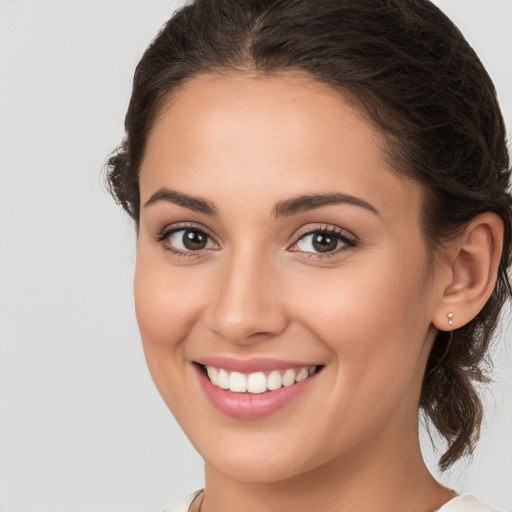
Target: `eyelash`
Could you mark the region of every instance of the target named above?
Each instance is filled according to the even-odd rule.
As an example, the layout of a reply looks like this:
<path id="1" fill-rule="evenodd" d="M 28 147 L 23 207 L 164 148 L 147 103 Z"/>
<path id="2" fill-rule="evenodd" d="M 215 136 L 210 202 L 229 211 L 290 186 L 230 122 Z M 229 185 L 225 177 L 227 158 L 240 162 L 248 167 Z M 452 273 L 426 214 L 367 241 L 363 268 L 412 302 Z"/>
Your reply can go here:
<path id="1" fill-rule="evenodd" d="M 191 250 L 185 251 L 174 248 L 169 244 L 165 243 L 172 234 L 181 231 L 193 231 L 209 238 L 213 240 L 213 237 L 205 230 L 194 225 L 178 225 L 171 228 L 165 228 L 155 237 L 155 241 L 162 244 L 164 249 L 176 256 L 185 258 L 196 257 L 208 249 L 196 250 L 198 251 Z M 346 247 L 353 248 L 357 246 L 357 240 L 345 234 L 341 229 L 333 227 L 324 226 L 317 228 L 308 230 L 303 233 L 299 234 L 296 240 L 292 245 L 292 247 L 309 235 L 316 234 L 333 237 L 344 244 Z M 344 250 L 344 248 L 337 248 L 335 250 L 323 253 L 315 253 L 297 250 L 291 252 L 302 252 L 307 258 L 314 259 L 323 259 L 335 256 Z"/>
<path id="2" fill-rule="evenodd" d="M 296 245 L 307 236 L 314 234 L 333 237 L 344 245 L 344 247 L 334 249 L 336 250 L 323 253 L 318 252 L 317 253 L 297 250 L 291 252 L 302 252 L 305 257 L 312 259 L 323 259 L 336 256 L 348 248 L 355 248 L 357 245 L 356 239 L 349 236 L 339 228 L 326 226 L 318 227 L 320 228 L 309 229 L 303 233 L 299 234 L 296 240 L 292 245 L 292 247 Z"/>
<path id="3" fill-rule="evenodd" d="M 207 231 L 194 225 L 184 224 L 186 225 L 178 225 L 171 228 L 165 228 L 156 236 L 155 241 L 162 244 L 164 249 L 165 250 L 176 256 L 185 258 L 196 257 L 201 254 L 204 250 L 192 251 L 193 250 L 184 251 L 174 248 L 165 241 L 173 234 L 180 231 L 193 231 L 211 239 L 214 239 Z"/>

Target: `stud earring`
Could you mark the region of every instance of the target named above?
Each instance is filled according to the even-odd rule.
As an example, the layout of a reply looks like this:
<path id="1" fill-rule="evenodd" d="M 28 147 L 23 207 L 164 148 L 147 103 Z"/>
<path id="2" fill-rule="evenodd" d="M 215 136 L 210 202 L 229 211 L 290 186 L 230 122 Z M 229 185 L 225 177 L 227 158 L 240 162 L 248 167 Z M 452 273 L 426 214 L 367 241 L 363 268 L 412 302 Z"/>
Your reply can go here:
<path id="1" fill-rule="evenodd" d="M 453 313 L 451 312 L 450 311 L 447 315 L 448 319 L 448 322 L 450 326 L 453 326 Z"/>

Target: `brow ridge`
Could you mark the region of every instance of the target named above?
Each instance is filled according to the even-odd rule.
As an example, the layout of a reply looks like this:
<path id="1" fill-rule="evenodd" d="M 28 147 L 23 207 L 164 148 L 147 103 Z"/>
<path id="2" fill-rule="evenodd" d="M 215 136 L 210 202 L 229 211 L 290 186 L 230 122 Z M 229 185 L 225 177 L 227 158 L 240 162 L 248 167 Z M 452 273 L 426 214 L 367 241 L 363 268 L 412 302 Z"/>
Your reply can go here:
<path id="1" fill-rule="evenodd" d="M 218 209 L 210 202 L 200 198 L 191 196 L 187 194 L 173 190 L 172 190 L 165 187 L 160 189 L 150 197 L 150 198 L 144 205 L 144 207 L 148 207 L 158 202 L 163 201 L 170 202 L 179 206 L 181 206 L 196 212 L 212 216 L 218 216 Z"/>
<path id="2" fill-rule="evenodd" d="M 276 218 L 289 216 L 306 211 L 332 205 L 341 204 L 348 204 L 366 209 L 376 215 L 380 215 L 379 211 L 371 204 L 355 196 L 342 193 L 330 193 L 324 194 L 303 195 L 282 201 L 275 205 L 272 211 L 272 215 Z"/>
<path id="3" fill-rule="evenodd" d="M 348 204 L 363 208 L 377 215 L 380 215 L 378 210 L 371 204 L 355 196 L 343 193 L 329 193 L 325 194 L 318 194 L 302 195 L 278 202 L 274 207 L 272 211 L 273 218 L 286 217 L 310 210 L 338 204 Z M 155 192 L 143 206 L 148 207 L 158 202 L 163 201 L 169 202 L 206 215 L 214 216 L 218 216 L 218 210 L 214 204 L 202 198 L 196 197 L 164 187 Z"/>

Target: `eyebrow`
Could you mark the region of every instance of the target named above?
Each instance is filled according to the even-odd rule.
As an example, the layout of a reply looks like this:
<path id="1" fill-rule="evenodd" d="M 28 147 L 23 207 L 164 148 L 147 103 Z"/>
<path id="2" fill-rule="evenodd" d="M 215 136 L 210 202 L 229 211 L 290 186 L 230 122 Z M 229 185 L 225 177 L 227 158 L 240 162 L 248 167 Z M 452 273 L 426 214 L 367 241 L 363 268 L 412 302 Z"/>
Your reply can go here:
<path id="1" fill-rule="evenodd" d="M 301 195 L 293 198 L 278 202 L 274 207 L 272 211 L 272 216 L 276 219 L 280 217 L 287 217 L 299 213 L 327 206 L 339 204 L 348 204 L 363 208 L 377 215 L 380 215 L 379 211 L 371 204 L 355 196 L 342 193 L 328 193 L 324 194 Z M 163 188 L 156 191 L 144 205 L 145 208 L 161 201 L 169 202 L 196 212 L 205 214 L 211 216 L 218 216 L 218 211 L 214 204 L 206 200 L 166 188 Z"/>
<path id="2" fill-rule="evenodd" d="M 195 197 L 173 190 L 166 188 L 162 188 L 152 195 L 148 201 L 144 205 L 145 208 L 161 201 L 169 202 L 186 208 L 196 212 L 203 213 L 210 216 L 218 216 L 218 211 L 213 204 L 203 199 Z"/>
<path id="3" fill-rule="evenodd" d="M 276 218 L 289 216 L 306 211 L 332 205 L 341 204 L 348 204 L 363 208 L 377 215 L 380 215 L 379 211 L 371 204 L 357 197 L 342 193 L 328 193 L 328 194 L 302 195 L 286 200 L 280 202 L 276 204 L 272 211 L 272 215 Z"/>

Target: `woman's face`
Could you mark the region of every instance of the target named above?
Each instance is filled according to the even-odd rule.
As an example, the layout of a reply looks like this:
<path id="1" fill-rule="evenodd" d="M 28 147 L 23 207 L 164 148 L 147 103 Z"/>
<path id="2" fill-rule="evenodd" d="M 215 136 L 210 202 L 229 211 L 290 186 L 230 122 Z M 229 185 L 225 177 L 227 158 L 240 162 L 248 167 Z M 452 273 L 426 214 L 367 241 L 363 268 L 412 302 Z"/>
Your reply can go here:
<path id="1" fill-rule="evenodd" d="M 136 310 L 148 365 L 158 389 L 186 433 L 211 468 L 237 479 L 251 481 L 275 481 L 345 461 L 371 459 L 416 438 L 417 411 L 423 372 L 435 332 L 431 320 L 438 301 L 434 277 L 426 277 L 427 253 L 420 228 L 420 186 L 390 171 L 378 132 L 327 86 L 297 75 L 265 77 L 230 74 L 201 76 L 190 81 L 163 109 L 150 136 L 140 175 L 141 210 L 135 283 Z"/>

